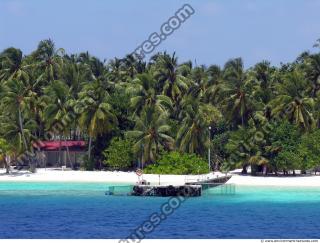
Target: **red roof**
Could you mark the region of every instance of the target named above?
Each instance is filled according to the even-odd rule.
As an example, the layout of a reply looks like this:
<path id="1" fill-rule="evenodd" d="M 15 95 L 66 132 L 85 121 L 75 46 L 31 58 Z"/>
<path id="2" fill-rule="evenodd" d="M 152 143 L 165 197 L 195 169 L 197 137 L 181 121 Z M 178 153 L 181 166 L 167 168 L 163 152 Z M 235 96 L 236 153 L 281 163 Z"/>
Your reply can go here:
<path id="1" fill-rule="evenodd" d="M 82 149 L 86 147 L 85 141 L 39 141 L 33 145 L 35 148 L 39 148 L 43 150 L 58 150 L 61 145 L 62 150 L 63 149 L 67 147 L 70 149 Z"/>

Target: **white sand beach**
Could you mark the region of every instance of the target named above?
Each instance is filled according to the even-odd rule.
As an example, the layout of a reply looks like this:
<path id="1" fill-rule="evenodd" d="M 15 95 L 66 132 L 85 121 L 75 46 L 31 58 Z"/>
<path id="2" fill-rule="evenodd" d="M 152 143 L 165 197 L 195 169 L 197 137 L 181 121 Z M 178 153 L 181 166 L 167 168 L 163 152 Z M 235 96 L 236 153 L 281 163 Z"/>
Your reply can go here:
<path id="1" fill-rule="evenodd" d="M 0 182 L 81 182 L 104 183 L 113 183 L 117 184 L 128 183 L 132 184 L 138 182 L 138 176 L 133 172 L 107 171 L 64 171 L 57 169 L 38 169 L 36 173 L 31 173 L 27 171 L 12 171 L 10 175 L 5 174 L 5 170 L 0 169 Z M 302 177 L 298 176 L 294 177 L 275 177 L 271 176 L 265 177 L 261 176 L 261 177 L 246 176 L 233 174 L 231 179 L 226 183 L 247 186 L 283 186 L 306 187 L 320 187 L 320 176 L 308 176 Z M 168 184 L 175 185 L 180 185 L 186 182 L 195 181 L 198 179 L 204 179 L 220 177 L 226 174 L 224 174 L 219 172 L 216 172 L 205 175 L 196 176 L 174 175 L 163 175 L 147 174 L 143 175 L 143 178 L 152 184 L 159 184 L 159 180 L 162 185 Z"/>
<path id="2" fill-rule="evenodd" d="M 138 177 L 135 172 L 107 171 L 77 171 L 67 170 L 63 171 L 60 169 L 37 169 L 37 173 L 31 173 L 27 171 L 13 171 L 9 174 L 5 174 L 5 170 L 1 169 L 0 172 L 0 182 L 9 182 L 7 181 L 18 182 L 73 182 L 112 183 L 128 183 L 132 184 L 137 182 L 139 178 Z M 159 178 L 159 175 L 144 175 L 139 179 L 143 179 L 153 184 L 158 184 L 160 179 L 160 184 L 171 184 L 175 185 L 184 184 L 186 179 L 188 180 L 189 176 L 187 177 L 183 175 L 161 175 Z M 199 176 L 191 176 L 191 178 L 195 179 Z"/>
<path id="3" fill-rule="evenodd" d="M 268 177 L 260 176 L 254 176 L 246 175 L 248 176 L 238 175 L 233 175 L 232 178 L 226 183 L 232 183 L 237 185 L 250 186 L 270 186 L 291 187 L 320 187 L 320 175 L 316 176 L 312 175 L 308 176 L 292 176 L 286 177 L 266 176 Z"/>

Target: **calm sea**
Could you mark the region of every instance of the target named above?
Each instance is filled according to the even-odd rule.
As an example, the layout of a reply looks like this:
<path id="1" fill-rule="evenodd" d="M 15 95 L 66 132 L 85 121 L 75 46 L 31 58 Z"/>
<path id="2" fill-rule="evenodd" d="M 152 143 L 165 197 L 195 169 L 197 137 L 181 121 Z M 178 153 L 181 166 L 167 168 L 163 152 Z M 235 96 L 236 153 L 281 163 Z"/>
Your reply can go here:
<path id="1" fill-rule="evenodd" d="M 168 198 L 149 198 L 122 196 L 104 196 L 107 184 L 83 183 L 12 183 L 0 183 L 0 238 L 125 238 L 129 235 L 154 213 L 158 213 L 162 204 L 167 202 Z M 150 233 L 146 234 L 146 238 L 320 238 L 320 188 L 251 187 L 236 187 L 235 194 L 225 193 L 219 188 L 214 189 L 212 194 L 198 198 L 191 198 L 187 200 Z"/>

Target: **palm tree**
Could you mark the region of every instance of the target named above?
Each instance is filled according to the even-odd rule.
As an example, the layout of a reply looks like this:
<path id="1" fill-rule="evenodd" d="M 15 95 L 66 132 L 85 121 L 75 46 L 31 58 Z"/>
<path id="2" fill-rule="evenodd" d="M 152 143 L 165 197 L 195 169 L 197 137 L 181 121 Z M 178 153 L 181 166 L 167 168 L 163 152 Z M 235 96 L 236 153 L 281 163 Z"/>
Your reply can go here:
<path id="1" fill-rule="evenodd" d="M 139 154 L 140 152 L 142 155 L 142 164 L 149 162 L 154 162 L 157 158 L 157 156 L 162 148 L 169 150 L 173 149 L 174 143 L 174 139 L 168 135 L 171 127 L 167 123 L 167 114 L 164 112 L 161 113 L 156 111 L 153 107 L 146 107 L 143 111 L 141 115 L 136 117 L 135 122 L 136 122 L 135 127 L 133 131 L 129 131 L 126 135 L 131 138 L 135 141 L 134 148 L 135 152 Z"/>
<path id="2" fill-rule="evenodd" d="M 59 137 L 60 142 L 59 151 L 59 164 L 61 164 L 61 140 L 63 136 L 66 143 L 66 134 L 68 133 L 71 126 L 70 122 L 75 122 L 65 118 L 68 116 L 70 109 L 70 104 L 71 100 L 69 87 L 61 81 L 55 80 L 48 85 L 45 89 L 45 95 L 43 98 L 47 105 L 44 111 L 44 117 L 46 122 L 47 130 L 52 131 L 55 133 L 54 135 Z M 67 155 L 70 165 L 71 163 L 70 155 L 69 151 L 68 146 L 66 146 L 67 151 Z"/>
<path id="3" fill-rule="evenodd" d="M 214 105 L 218 105 L 219 101 L 219 97 L 218 95 L 221 90 L 219 89 L 223 88 L 223 81 L 224 83 L 223 77 L 223 73 L 220 67 L 216 65 L 211 65 L 206 69 L 207 79 L 205 86 L 206 86 L 205 91 L 202 98 L 200 99 L 206 103 L 210 103 Z"/>
<path id="4" fill-rule="evenodd" d="M 62 58 L 65 53 L 64 49 L 60 48 L 56 49 L 54 42 L 50 39 L 46 40 L 40 41 L 36 51 L 32 54 L 32 56 L 36 61 L 39 68 L 41 72 L 41 77 L 48 82 L 55 80 L 59 78 L 61 74 L 61 70 L 63 63 L 63 58 Z"/>
<path id="5" fill-rule="evenodd" d="M 272 75 L 274 72 L 274 68 L 270 66 L 270 62 L 266 61 L 262 61 L 254 66 L 248 75 L 250 80 L 251 78 L 253 82 L 253 90 L 252 94 L 253 98 L 259 102 L 260 102 L 265 105 L 266 104 L 272 99 L 273 91 L 273 79 Z"/>
<path id="6" fill-rule="evenodd" d="M 188 61 L 183 63 L 179 66 L 179 73 L 184 77 L 189 77 L 191 75 L 193 67 L 193 65 L 192 61 Z"/>
<path id="7" fill-rule="evenodd" d="M 160 112 L 165 112 L 172 108 L 172 103 L 169 97 L 162 95 L 157 95 L 155 88 L 155 84 L 156 82 L 150 74 L 145 73 L 143 74 L 138 74 L 136 78 L 131 82 L 126 91 L 130 94 L 131 98 L 131 106 L 134 110 L 134 115 L 139 113 L 146 107 L 155 107 L 156 110 Z"/>
<path id="8" fill-rule="evenodd" d="M 241 58 L 237 58 L 227 62 L 224 67 L 224 78 L 225 82 L 220 84 L 220 96 L 222 99 L 222 105 L 228 117 L 229 121 L 237 121 L 240 117 L 242 126 L 244 126 L 246 121 L 245 119 L 249 116 L 253 105 L 251 101 L 250 95 L 250 91 L 248 89 L 248 81 L 244 70 L 243 63 Z"/>
<path id="9" fill-rule="evenodd" d="M 27 159 L 29 163 L 30 168 L 32 168 L 31 164 L 30 164 L 32 160 L 29 156 L 28 152 L 32 153 L 32 148 L 28 146 L 26 150 L 25 144 L 32 144 L 33 141 L 37 141 L 33 134 L 37 127 L 37 123 L 32 119 L 24 119 L 22 125 L 19 120 L 18 112 L 11 114 L 6 113 L 0 116 L 0 132 L 1 136 L 5 139 L 12 149 L 12 152 L 17 155 L 20 155 L 24 153 L 27 155 Z M 21 125 L 24 128 L 21 131 Z"/>
<path id="10" fill-rule="evenodd" d="M 129 80 L 134 78 L 138 73 L 143 73 L 146 69 L 146 63 L 141 60 L 134 55 L 133 54 L 129 54 L 123 59 L 122 60 L 123 68 L 126 74 L 126 75 L 129 79 Z"/>
<path id="11" fill-rule="evenodd" d="M 313 55 L 309 55 L 306 59 L 306 76 L 307 78 L 310 82 L 310 89 L 311 97 L 315 98 L 316 97 L 318 92 L 320 89 L 320 54 L 315 54 Z"/>
<path id="12" fill-rule="evenodd" d="M 179 73 L 179 68 L 177 60 L 175 53 L 171 56 L 165 53 L 163 55 L 159 55 L 156 62 L 157 70 L 155 76 L 161 86 L 157 88 L 162 90 L 164 94 L 171 98 L 174 102 L 178 102 L 181 98 L 183 94 L 188 88 L 188 82 L 186 78 Z"/>
<path id="13" fill-rule="evenodd" d="M 193 82 L 193 85 L 189 87 L 188 94 L 190 94 L 195 97 L 199 98 L 204 97 L 205 94 L 208 87 L 208 75 L 207 75 L 205 66 L 199 66 L 201 67 L 196 67 L 193 69 L 192 70 L 189 76 Z"/>
<path id="14" fill-rule="evenodd" d="M 28 150 L 29 147 L 24 133 L 24 129 L 23 125 L 24 121 L 24 115 L 23 113 L 28 111 L 29 109 L 29 103 L 31 99 L 29 91 L 25 86 L 23 82 L 19 80 L 10 80 L 6 82 L 6 83 L 4 91 L 1 95 L 2 100 L 5 107 L 6 107 L 7 111 L 13 112 L 17 111 L 18 115 L 19 127 L 25 151 L 29 151 Z"/>
<path id="15" fill-rule="evenodd" d="M 14 144 L 19 146 L 18 149 L 19 152 L 28 152 L 32 151 L 32 142 L 34 139 L 33 133 L 35 132 L 37 127 L 32 117 L 31 112 L 31 104 L 34 103 L 34 98 L 33 94 L 30 90 L 30 88 L 25 86 L 25 83 L 20 80 L 8 80 L 5 84 L 4 88 L 1 93 L 0 96 L 2 100 L 2 104 L 4 109 L 1 120 L 4 137 L 8 141 L 14 141 L 13 145 Z M 26 156 L 29 162 L 30 170 L 35 173 L 34 160 L 26 153 Z"/>
<path id="16" fill-rule="evenodd" d="M 212 65 L 208 67 L 206 71 L 208 76 L 208 81 L 209 85 L 217 85 L 222 78 L 223 73 L 220 67 L 216 65 Z"/>
<path id="17" fill-rule="evenodd" d="M 209 146 L 208 135 L 209 130 L 208 127 L 216 122 L 221 118 L 221 114 L 219 110 L 215 107 L 209 104 L 206 104 L 199 101 L 190 96 L 185 98 L 182 105 L 183 109 L 181 112 L 180 117 L 182 117 L 182 120 L 180 128 L 178 131 L 176 141 L 177 145 L 181 151 L 191 153 L 197 153 L 203 155 L 206 150 L 207 146 Z"/>
<path id="18" fill-rule="evenodd" d="M 96 79 L 100 77 L 104 74 L 106 70 L 104 64 L 104 62 L 100 61 L 99 58 L 95 57 L 90 55 L 89 52 L 84 52 L 86 53 L 80 53 L 78 58 L 78 62 L 83 65 L 81 66 L 83 67 L 87 66 L 91 73 L 91 78 L 92 80 Z"/>
<path id="19" fill-rule="evenodd" d="M 119 83 L 127 81 L 125 75 L 126 77 L 126 73 L 123 69 L 123 61 L 122 59 L 114 58 L 109 61 L 107 65 L 108 75 L 108 77 L 110 81 L 115 83 Z"/>
<path id="20" fill-rule="evenodd" d="M 29 75 L 27 71 L 27 69 L 31 66 L 24 63 L 23 55 L 21 50 L 20 49 L 12 48 L 12 47 L 4 50 L 0 55 L 1 70 L 0 71 L 0 80 L 19 79 L 25 80 L 29 79 Z"/>
<path id="21" fill-rule="evenodd" d="M 80 105 L 79 106 L 82 111 L 79 120 L 80 127 L 87 131 L 89 137 L 88 158 L 90 161 L 91 157 L 91 153 L 92 139 L 96 137 L 101 134 L 111 131 L 118 123 L 117 119 L 113 112 L 112 106 L 110 104 L 108 99 L 109 95 L 105 88 L 100 80 L 95 80 L 95 81 L 84 86 L 83 91 L 81 91 L 79 95 L 80 101 Z"/>
<path id="22" fill-rule="evenodd" d="M 307 86 L 307 81 L 302 73 L 295 70 L 286 74 L 283 79 L 283 83 L 276 84 L 277 96 L 269 103 L 270 107 L 273 107 L 272 112 L 272 116 L 277 116 L 281 118 L 286 117 L 289 121 L 297 124 L 308 130 L 310 130 L 313 123 L 313 118 L 312 113 L 314 105 L 314 99 L 310 97 L 305 96 L 305 89 Z"/>

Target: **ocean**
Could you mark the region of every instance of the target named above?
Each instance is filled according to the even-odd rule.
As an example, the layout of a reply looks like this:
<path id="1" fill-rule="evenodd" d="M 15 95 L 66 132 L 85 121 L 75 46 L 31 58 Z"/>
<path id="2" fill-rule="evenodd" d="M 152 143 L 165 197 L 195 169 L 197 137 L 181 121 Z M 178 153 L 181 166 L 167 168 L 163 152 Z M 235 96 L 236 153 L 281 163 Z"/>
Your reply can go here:
<path id="1" fill-rule="evenodd" d="M 0 184 L 0 238 L 4 239 L 15 238 L 45 238 L 54 239 L 65 238 L 69 239 L 90 238 L 104 239 L 111 238 L 119 238 L 123 239 L 137 235 L 137 229 L 141 229 L 145 222 L 149 222 L 152 215 L 161 215 L 161 208 L 168 203 L 169 198 L 121 196 L 106 196 L 105 192 L 108 185 L 99 183 L 27 183 L 9 182 Z M 250 238 L 267 239 L 274 238 L 320 238 L 320 188 L 262 187 L 236 186 L 233 194 L 219 188 L 211 189 L 211 194 L 196 198 L 189 198 L 177 205 L 177 200 L 171 205 L 174 209 L 157 223 L 149 232 L 143 231 L 143 237 L 160 239 L 169 238 L 211 238 L 215 239 Z"/>

